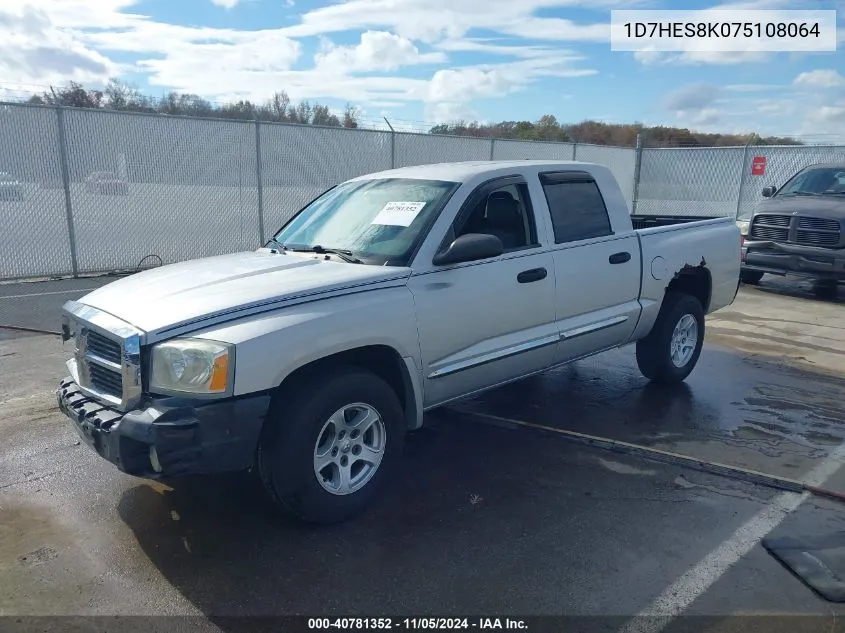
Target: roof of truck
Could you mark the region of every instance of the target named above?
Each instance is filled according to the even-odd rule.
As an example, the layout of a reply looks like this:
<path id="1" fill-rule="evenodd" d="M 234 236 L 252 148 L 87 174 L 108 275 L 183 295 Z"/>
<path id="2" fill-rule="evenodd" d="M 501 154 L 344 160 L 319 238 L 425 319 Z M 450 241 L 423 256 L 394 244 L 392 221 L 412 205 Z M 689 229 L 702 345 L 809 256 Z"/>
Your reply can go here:
<path id="1" fill-rule="evenodd" d="M 528 167 L 546 169 L 554 169 L 598 167 L 596 163 L 566 160 L 509 160 L 505 161 L 472 161 L 450 162 L 403 167 L 360 176 L 352 180 L 376 178 L 406 178 L 440 180 L 463 182 L 470 180 L 479 175 L 498 172 L 504 170 Z"/>

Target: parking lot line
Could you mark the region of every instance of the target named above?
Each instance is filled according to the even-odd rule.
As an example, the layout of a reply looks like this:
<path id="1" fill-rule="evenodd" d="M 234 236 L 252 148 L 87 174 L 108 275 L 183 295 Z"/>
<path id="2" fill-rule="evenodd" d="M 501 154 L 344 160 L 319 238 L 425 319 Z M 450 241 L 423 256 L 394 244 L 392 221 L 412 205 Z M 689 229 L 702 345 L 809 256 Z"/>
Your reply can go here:
<path id="1" fill-rule="evenodd" d="M 738 561 L 747 554 L 768 534 L 810 497 L 810 493 L 785 492 L 772 499 L 766 507 L 737 529 L 732 536 L 722 543 L 670 585 L 644 610 L 623 627 L 622 633 L 658 633 L 668 625 L 674 617 L 680 615 Z M 845 458 L 845 444 L 844 442 L 806 475 L 806 481 L 813 486 L 821 486 L 841 467 Z"/>
<path id="2" fill-rule="evenodd" d="M 620 629 L 620 633 L 659 633 L 676 617 L 684 613 L 688 607 L 736 563 L 752 550 L 756 545 L 813 494 L 820 494 L 841 500 L 841 495 L 821 488 L 826 481 L 838 471 L 845 461 L 845 443 L 840 444 L 822 461 L 805 475 L 802 481 L 784 478 L 730 466 L 712 463 L 662 450 L 574 432 L 559 428 L 483 413 L 461 411 L 474 417 L 517 426 L 551 432 L 571 440 L 610 450 L 631 449 L 623 451 L 649 458 L 689 466 L 713 474 L 738 477 L 751 482 L 778 488 L 784 491 L 767 503 L 766 507 L 742 525 L 729 537 L 670 585 L 645 609 L 631 619 Z"/>
<path id="3" fill-rule="evenodd" d="M 16 299 L 41 296 L 65 294 L 82 293 L 100 289 L 95 287 L 96 288 L 81 288 L 55 291 L 51 291 L 35 293 L 12 295 L 0 295 L 0 300 L 5 299 Z"/>

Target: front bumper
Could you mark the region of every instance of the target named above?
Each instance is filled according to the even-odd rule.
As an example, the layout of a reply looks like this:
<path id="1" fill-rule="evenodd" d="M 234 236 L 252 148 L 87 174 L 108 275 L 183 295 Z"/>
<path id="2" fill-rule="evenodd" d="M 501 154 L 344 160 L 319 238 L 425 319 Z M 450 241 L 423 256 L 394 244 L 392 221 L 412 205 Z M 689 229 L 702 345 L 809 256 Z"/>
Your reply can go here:
<path id="1" fill-rule="evenodd" d="M 270 402 L 270 394 L 260 394 L 217 401 L 203 401 L 174 398 L 149 399 L 141 408 L 124 413 L 106 406 L 83 394 L 73 379 L 65 378 L 57 391 L 58 407 L 72 422 L 81 439 L 102 457 L 127 474 L 154 479 L 176 475 L 239 471 L 253 467 L 258 441 Z"/>
<path id="2" fill-rule="evenodd" d="M 781 275 L 792 275 L 820 279 L 845 280 L 845 250 L 839 250 L 778 244 L 773 242 L 756 242 L 746 241 L 743 247 L 742 269 Z"/>

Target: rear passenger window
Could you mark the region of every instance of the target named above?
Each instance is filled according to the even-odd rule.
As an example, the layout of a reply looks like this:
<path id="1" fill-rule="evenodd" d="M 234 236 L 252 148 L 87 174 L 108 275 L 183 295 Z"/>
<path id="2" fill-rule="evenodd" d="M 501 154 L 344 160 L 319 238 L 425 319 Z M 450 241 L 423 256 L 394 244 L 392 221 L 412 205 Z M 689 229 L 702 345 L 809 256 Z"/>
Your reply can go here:
<path id="1" fill-rule="evenodd" d="M 611 235 L 612 231 L 606 207 L 597 184 L 587 175 L 581 176 L 571 173 L 541 175 L 541 181 L 549 208 L 553 225 L 555 240 L 557 244 Z"/>

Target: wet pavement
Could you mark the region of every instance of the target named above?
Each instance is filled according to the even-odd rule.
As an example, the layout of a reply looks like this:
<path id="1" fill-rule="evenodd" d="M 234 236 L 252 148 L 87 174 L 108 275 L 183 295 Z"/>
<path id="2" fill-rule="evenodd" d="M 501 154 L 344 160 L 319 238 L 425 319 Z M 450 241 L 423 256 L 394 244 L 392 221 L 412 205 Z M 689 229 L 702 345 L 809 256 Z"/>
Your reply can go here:
<path id="1" fill-rule="evenodd" d="M 309 529 L 275 515 L 249 475 L 189 478 L 166 486 L 124 476 L 83 446 L 57 409 L 51 392 L 63 373 L 64 356 L 58 337 L 5 333 L 0 350 L 0 614 L 198 614 L 227 631 L 227 615 L 348 614 L 635 615 L 661 605 L 676 614 L 799 613 L 843 618 L 845 610 L 816 596 L 758 545 L 763 535 L 831 533 L 845 529 L 845 505 L 572 443 L 552 433 L 498 425 L 484 414 L 651 446 L 790 478 L 822 471 L 825 485 L 845 492 L 845 475 L 839 468 L 845 436 L 845 336 L 840 329 L 845 311 L 841 300 L 819 299 L 799 283 L 765 279 L 761 287 L 743 287 L 734 305 L 710 317 L 702 360 L 684 386 L 659 388 L 639 376 L 630 346 L 570 365 L 428 414 L 425 428 L 409 436 L 400 474 L 372 510 L 349 524 Z M 91 280 L 0 287 L 11 315 L 57 329 L 50 321 L 64 300 L 80 295 L 69 289 L 95 287 Z"/>

